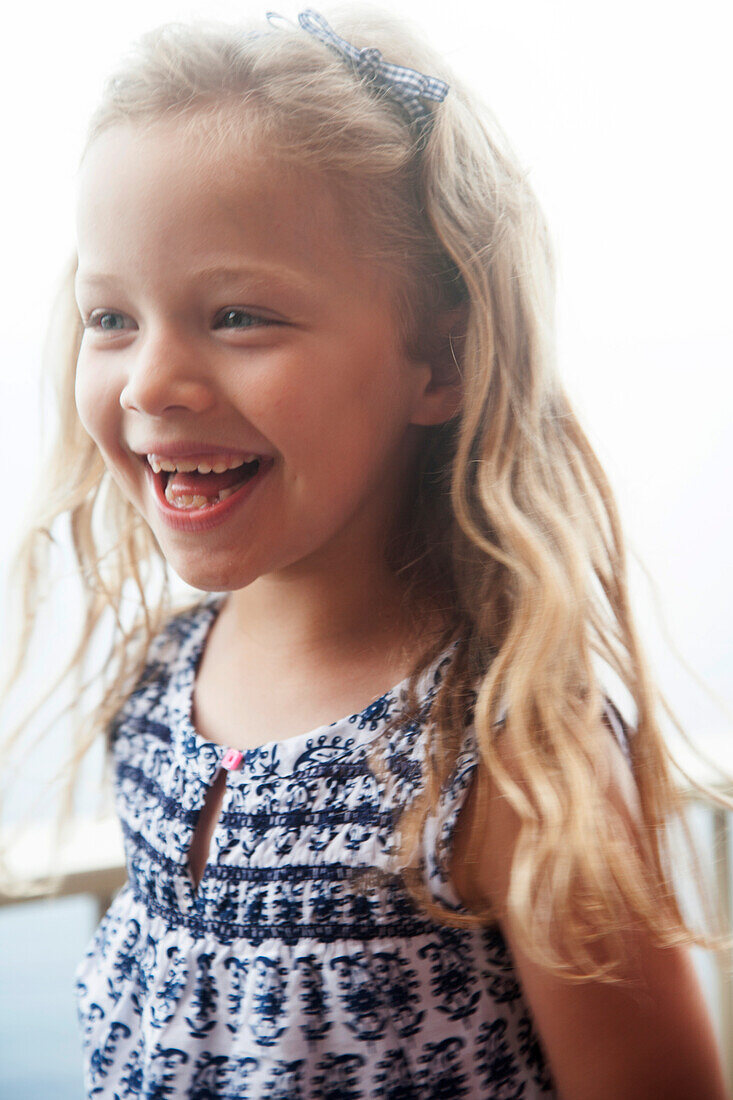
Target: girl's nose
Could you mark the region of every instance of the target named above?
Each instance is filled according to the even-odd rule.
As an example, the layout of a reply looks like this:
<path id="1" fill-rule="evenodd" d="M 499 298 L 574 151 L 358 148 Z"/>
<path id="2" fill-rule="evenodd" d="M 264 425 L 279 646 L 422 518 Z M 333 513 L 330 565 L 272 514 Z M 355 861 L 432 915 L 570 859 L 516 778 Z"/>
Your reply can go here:
<path id="1" fill-rule="evenodd" d="M 203 412 L 210 407 L 214 399 L 212 381 L 208 376 L 200 353 L 195 349 L 193 341 L 167 330 L 156 334 L 151 332 L 139 341 L 132 356 L 126 382 L 119 397 L 121 408 L 157 417 L 170 409 L 185 409 L 194 412 Z"/>

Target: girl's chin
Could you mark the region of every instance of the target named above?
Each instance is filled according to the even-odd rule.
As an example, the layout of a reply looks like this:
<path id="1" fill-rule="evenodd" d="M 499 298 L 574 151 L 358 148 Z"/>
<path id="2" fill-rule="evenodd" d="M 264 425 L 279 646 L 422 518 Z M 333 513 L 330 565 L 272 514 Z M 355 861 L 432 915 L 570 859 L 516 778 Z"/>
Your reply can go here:
<path id="1" fill-rule="evenodd" d="M 218 564 L 212 554 L 204 567 L 199 556 L 197 561 L 192 554 L 178 553 L 168 548 L 162 548 L 164 555 L 171 569 L 188 586 L 204 592 L 218 592 L 233 591 L 245 588 L 255 581 L 260 574 L 255 570 L 244 570 L 240 562 L 233 565 L 231 561 Z"/>
<path id="2" fill-rule="evenodd" d="M 231 552 L 220 554 L 191 549 L 185 550 L 172 544 L 172 540 L 166 537 L 168 532 L 157 530 L 154 536 L 168 565 L 183 583 L 202 592 L 233 592 L 240 588 L 245 588 L 259 577 L 261 573 L 256 567 L 234 559 Z"/>

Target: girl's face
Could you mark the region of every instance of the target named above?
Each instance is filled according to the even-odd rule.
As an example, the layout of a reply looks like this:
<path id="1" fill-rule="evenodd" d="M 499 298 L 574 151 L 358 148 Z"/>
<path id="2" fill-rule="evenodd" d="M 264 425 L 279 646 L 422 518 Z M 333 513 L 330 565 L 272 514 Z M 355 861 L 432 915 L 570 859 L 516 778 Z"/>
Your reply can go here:
<path id="1" fill-rule="evenodd" d="M 394 288 L 375 265 L 354 257 L 338 201 L 321 175 L 286 168 L 261 152 L 255 140 L 233 153 L 206 151 L 174 123 L 160 122 L 146 132 L 125 124 L 98 137 L 85 157 L 79 180 L 77 300 L 85 327 L 77 368 L 76 399 L 81 421 L 98 446 L 114 481 L 151 527 L 166 558 L 185 582 L 206 591 L 241 589 L 263 574 L 313 567 L 330 568 L 346 554 L 363 559 L 382 552 L 386 528 L 401 497 L 423 425 L 444 421 L 454 408 L 445 389 L 431 386 L 431 365 L 408 359 L 401 347 L 393 312 Z M 179 508 L 187 485 L 185 474 L 154 473 L 146 455 L 182 463 L 233 464 L 247 455 L 261 455 L 258 475 L 245 487 L 212 506 Z M 204 496 L 215 482 L 193 474 Z"/>

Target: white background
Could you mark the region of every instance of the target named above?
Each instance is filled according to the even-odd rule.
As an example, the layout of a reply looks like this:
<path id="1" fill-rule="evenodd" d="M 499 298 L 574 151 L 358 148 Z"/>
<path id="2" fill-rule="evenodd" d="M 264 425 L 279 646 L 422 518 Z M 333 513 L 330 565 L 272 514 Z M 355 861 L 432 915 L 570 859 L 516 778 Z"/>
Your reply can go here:
<path id="1" fill-rule="evenodd" d="M 616 491 L 632 554 L 639 553 L 658 590 L 662 616 L 655 610 L 651 591 L 632 555 L 632 593 L 639 626 L 662 688 L 696 742 L 733 768 L 731 698 L 731 414 L 733 355 L 730 119 L 731 73 L 723 4 L 703 0 L 695 6 L 638 0 L 603 5 L 574 0 L 504 0 L 498 3 L 393 1 L 389 7 L 418 23 L 459 73 L 489 101 L 514 145 L 547 213 L 557 253 L 559 358 L 568 391 Z M 3 571 L 38 462 L 40 354 L 49 306 L 63 265 L 74 249 L 74 178 L 88 118 L 105 76 L 137 34 L 161 22 L 201 15 L 236 21 L 249 13 L 261 15 L 270 5 L 129 0 L 125 5 L 78 2 L 53 6 L 15 5 L 5 24 L 0 103 L 4 170 L 0 178 L 3 262 L 0 266 L 0 368 L 2 375 L 0 458 L 4 472 L 0 564 Z M 56 651 L 64 642 L 64 627 L 59 620 L 47 644 Z M 299 9 L 271 0 L 272 7 L 292 19 Z M 672 643 L 692 669 L 680 664 Z"/>

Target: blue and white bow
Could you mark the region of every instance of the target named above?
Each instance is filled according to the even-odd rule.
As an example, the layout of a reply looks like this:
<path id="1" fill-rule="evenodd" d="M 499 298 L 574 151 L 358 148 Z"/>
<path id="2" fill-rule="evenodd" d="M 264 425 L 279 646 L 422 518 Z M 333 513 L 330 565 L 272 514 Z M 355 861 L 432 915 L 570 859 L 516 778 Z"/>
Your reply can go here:
<path id="1" fill-rule="evenodd" d="M 417 71 L 385 62 L 379 49 L 372 47 L 358 49 L 335 33 L 323 17 L 311 8 L 299 13 L 298 22 L 302 28 L 323 42 L 345 60 L 351 63 L 358 74 L 390 95 L 404 110 L 421 133 L 432 123 L 432 111 L 423 100 L 443 101 L 449 89 L 449 85 L 437 78 L 427 76 Z"/>

